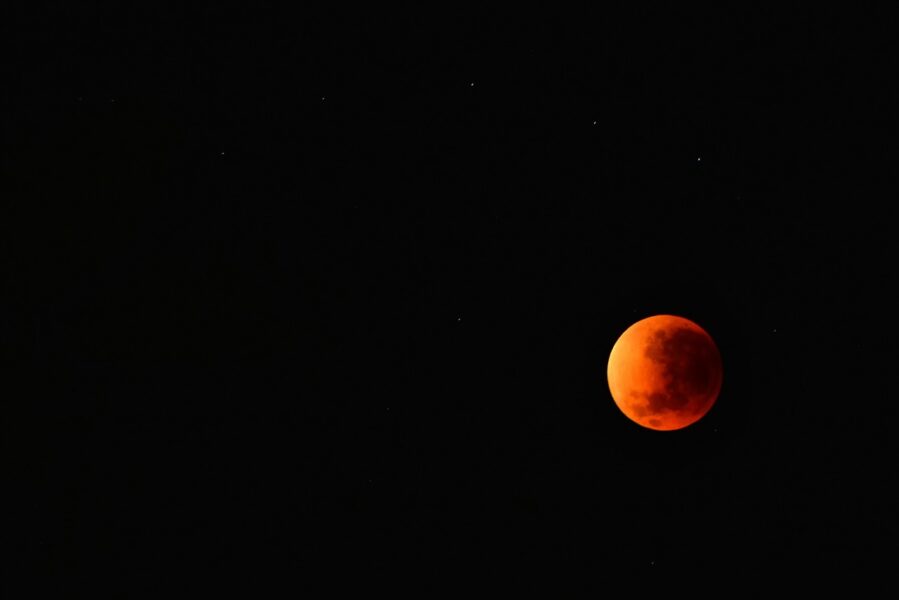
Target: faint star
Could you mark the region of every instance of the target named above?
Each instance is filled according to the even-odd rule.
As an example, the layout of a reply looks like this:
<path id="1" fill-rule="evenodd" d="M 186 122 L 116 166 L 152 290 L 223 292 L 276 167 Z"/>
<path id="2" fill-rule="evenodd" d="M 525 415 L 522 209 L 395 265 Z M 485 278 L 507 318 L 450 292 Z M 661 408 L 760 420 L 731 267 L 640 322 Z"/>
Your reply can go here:
<path id="1" fill-rule="evenodd" d="M 471 82 L 470 85 L 470 87 L 474 87 L 475 83 L 474 85 L 474 82 Z"/>
<path id="2" fill-rule="evenodd" d="M 593 122 L 593 125 L 596 125 L 597 123 L 597 122 L 595 119 Z"/>
<path id="3" fill-rule="evenodd" d="M 701 157 L 697 157 L 697 162 L 701 162 Z"/>

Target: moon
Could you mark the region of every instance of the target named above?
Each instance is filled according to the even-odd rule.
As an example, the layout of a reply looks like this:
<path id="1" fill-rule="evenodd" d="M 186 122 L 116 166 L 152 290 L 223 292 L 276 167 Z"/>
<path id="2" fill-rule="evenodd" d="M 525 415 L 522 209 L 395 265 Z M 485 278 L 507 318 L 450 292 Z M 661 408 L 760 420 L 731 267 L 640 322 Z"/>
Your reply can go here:
<path id="1" fill-rule="evenodd" d="M 667 431 L 682 429 L 698 421 L 705 416 L 717 400 L 722 384 L 723 373 L 721 356 L 713 339 L 705 330 L 691 320 L 676 315 L 654 315 L 636 322 L 624 331 L 613 346 L 609 357 L 607 373 L 610 392 L 619 409 L 631 420 L 648 429 Z"/>

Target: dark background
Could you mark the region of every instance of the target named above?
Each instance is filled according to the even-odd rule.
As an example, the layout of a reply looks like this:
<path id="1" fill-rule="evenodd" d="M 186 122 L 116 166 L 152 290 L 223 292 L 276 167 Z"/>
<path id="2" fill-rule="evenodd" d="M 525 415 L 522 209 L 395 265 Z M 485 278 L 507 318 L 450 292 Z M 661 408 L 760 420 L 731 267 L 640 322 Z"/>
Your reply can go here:
<path id="1" fill-rule="evenodd" d="M 418 7 L 320 12 L 211 2 L 98 8 L 90 3 L 51 3 L 4 10 L 0 337 L 3 381 L 2 456 L 7 483 L 9 575 L 28 574 L 29 590 L 116 589 L 128 597 L 190 589 L 387 590 L 606 591 L 617 584 L 701 593 L 847 578 L 887 586 L 896 556 L 892 375 L 895 199 L 895 55 L 887 44 L 897 25 L 886 15 L 851 15 L 816 7 L 797 12 L 656 10 L 605 4 L 589 10 L 531 13 Z M 706 419 L 678 433 L 649 432 L 628 421 L 611 402 L 604 366 L 616 337 L 635 320 L 658 312 L 686 315 L 711 332 L 722 352 L 726 372 L 721 397 Z"/>

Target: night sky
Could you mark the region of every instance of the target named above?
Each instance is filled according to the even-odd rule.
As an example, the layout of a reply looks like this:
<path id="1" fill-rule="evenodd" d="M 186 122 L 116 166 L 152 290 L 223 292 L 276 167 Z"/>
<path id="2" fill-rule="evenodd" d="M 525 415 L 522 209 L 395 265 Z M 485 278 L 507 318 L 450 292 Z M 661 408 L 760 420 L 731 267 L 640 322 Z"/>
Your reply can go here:
<path id="1" fill-rule="evenodd" d="M 609 593 L 614 589 L 724 595 L 850 580 L 892 589 L 897 555 L 895 432 L 895 191 L 896 59 L 888 45 L 897 25 L 882 14 L 859 18 L 814 6 L 800 12 L 667 10 L 626 6 L 532 13 L 436 8 L 321 12 L 209 2 L 96 7 L 58 1 L 5 11 L 0 160 L 0 340 L 2 459 L 7 499 L 4 572 L 25 574 L 31 591 L 118 590 L 122 598 L 222 591 L 413 593 Z M 679 432 L 651 432 L 626 419 L 611 399 L 604 370 L 614 341 L 632 322 L 660 312 L 686 316 L 710 332 L 721 350 L 725 376 L 718 402 L 703 420 Z M 3 590 L 20 599 L 18 577 L 3 576 Z"/>

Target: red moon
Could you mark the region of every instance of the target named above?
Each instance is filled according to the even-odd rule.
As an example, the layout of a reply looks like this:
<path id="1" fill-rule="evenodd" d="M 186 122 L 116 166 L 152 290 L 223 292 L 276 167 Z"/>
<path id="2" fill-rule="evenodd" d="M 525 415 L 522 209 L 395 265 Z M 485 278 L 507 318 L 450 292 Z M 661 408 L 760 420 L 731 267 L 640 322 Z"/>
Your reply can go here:
<path id="1" fill-rule="evenodd" d="M 610 392 L 619 409 L 630 419 L 642 426 L 653 430 L 668 431 L 682 429 L 700 420 L 711 408 L 717 399 L 722 385 L 722 363 L 719 351 L 711 336 L 697 324 L 685 318 L 672 315 L 656 315 L 638 321 L 624 331 L 614 345 L 609 357 L 607 373 Z"/>

